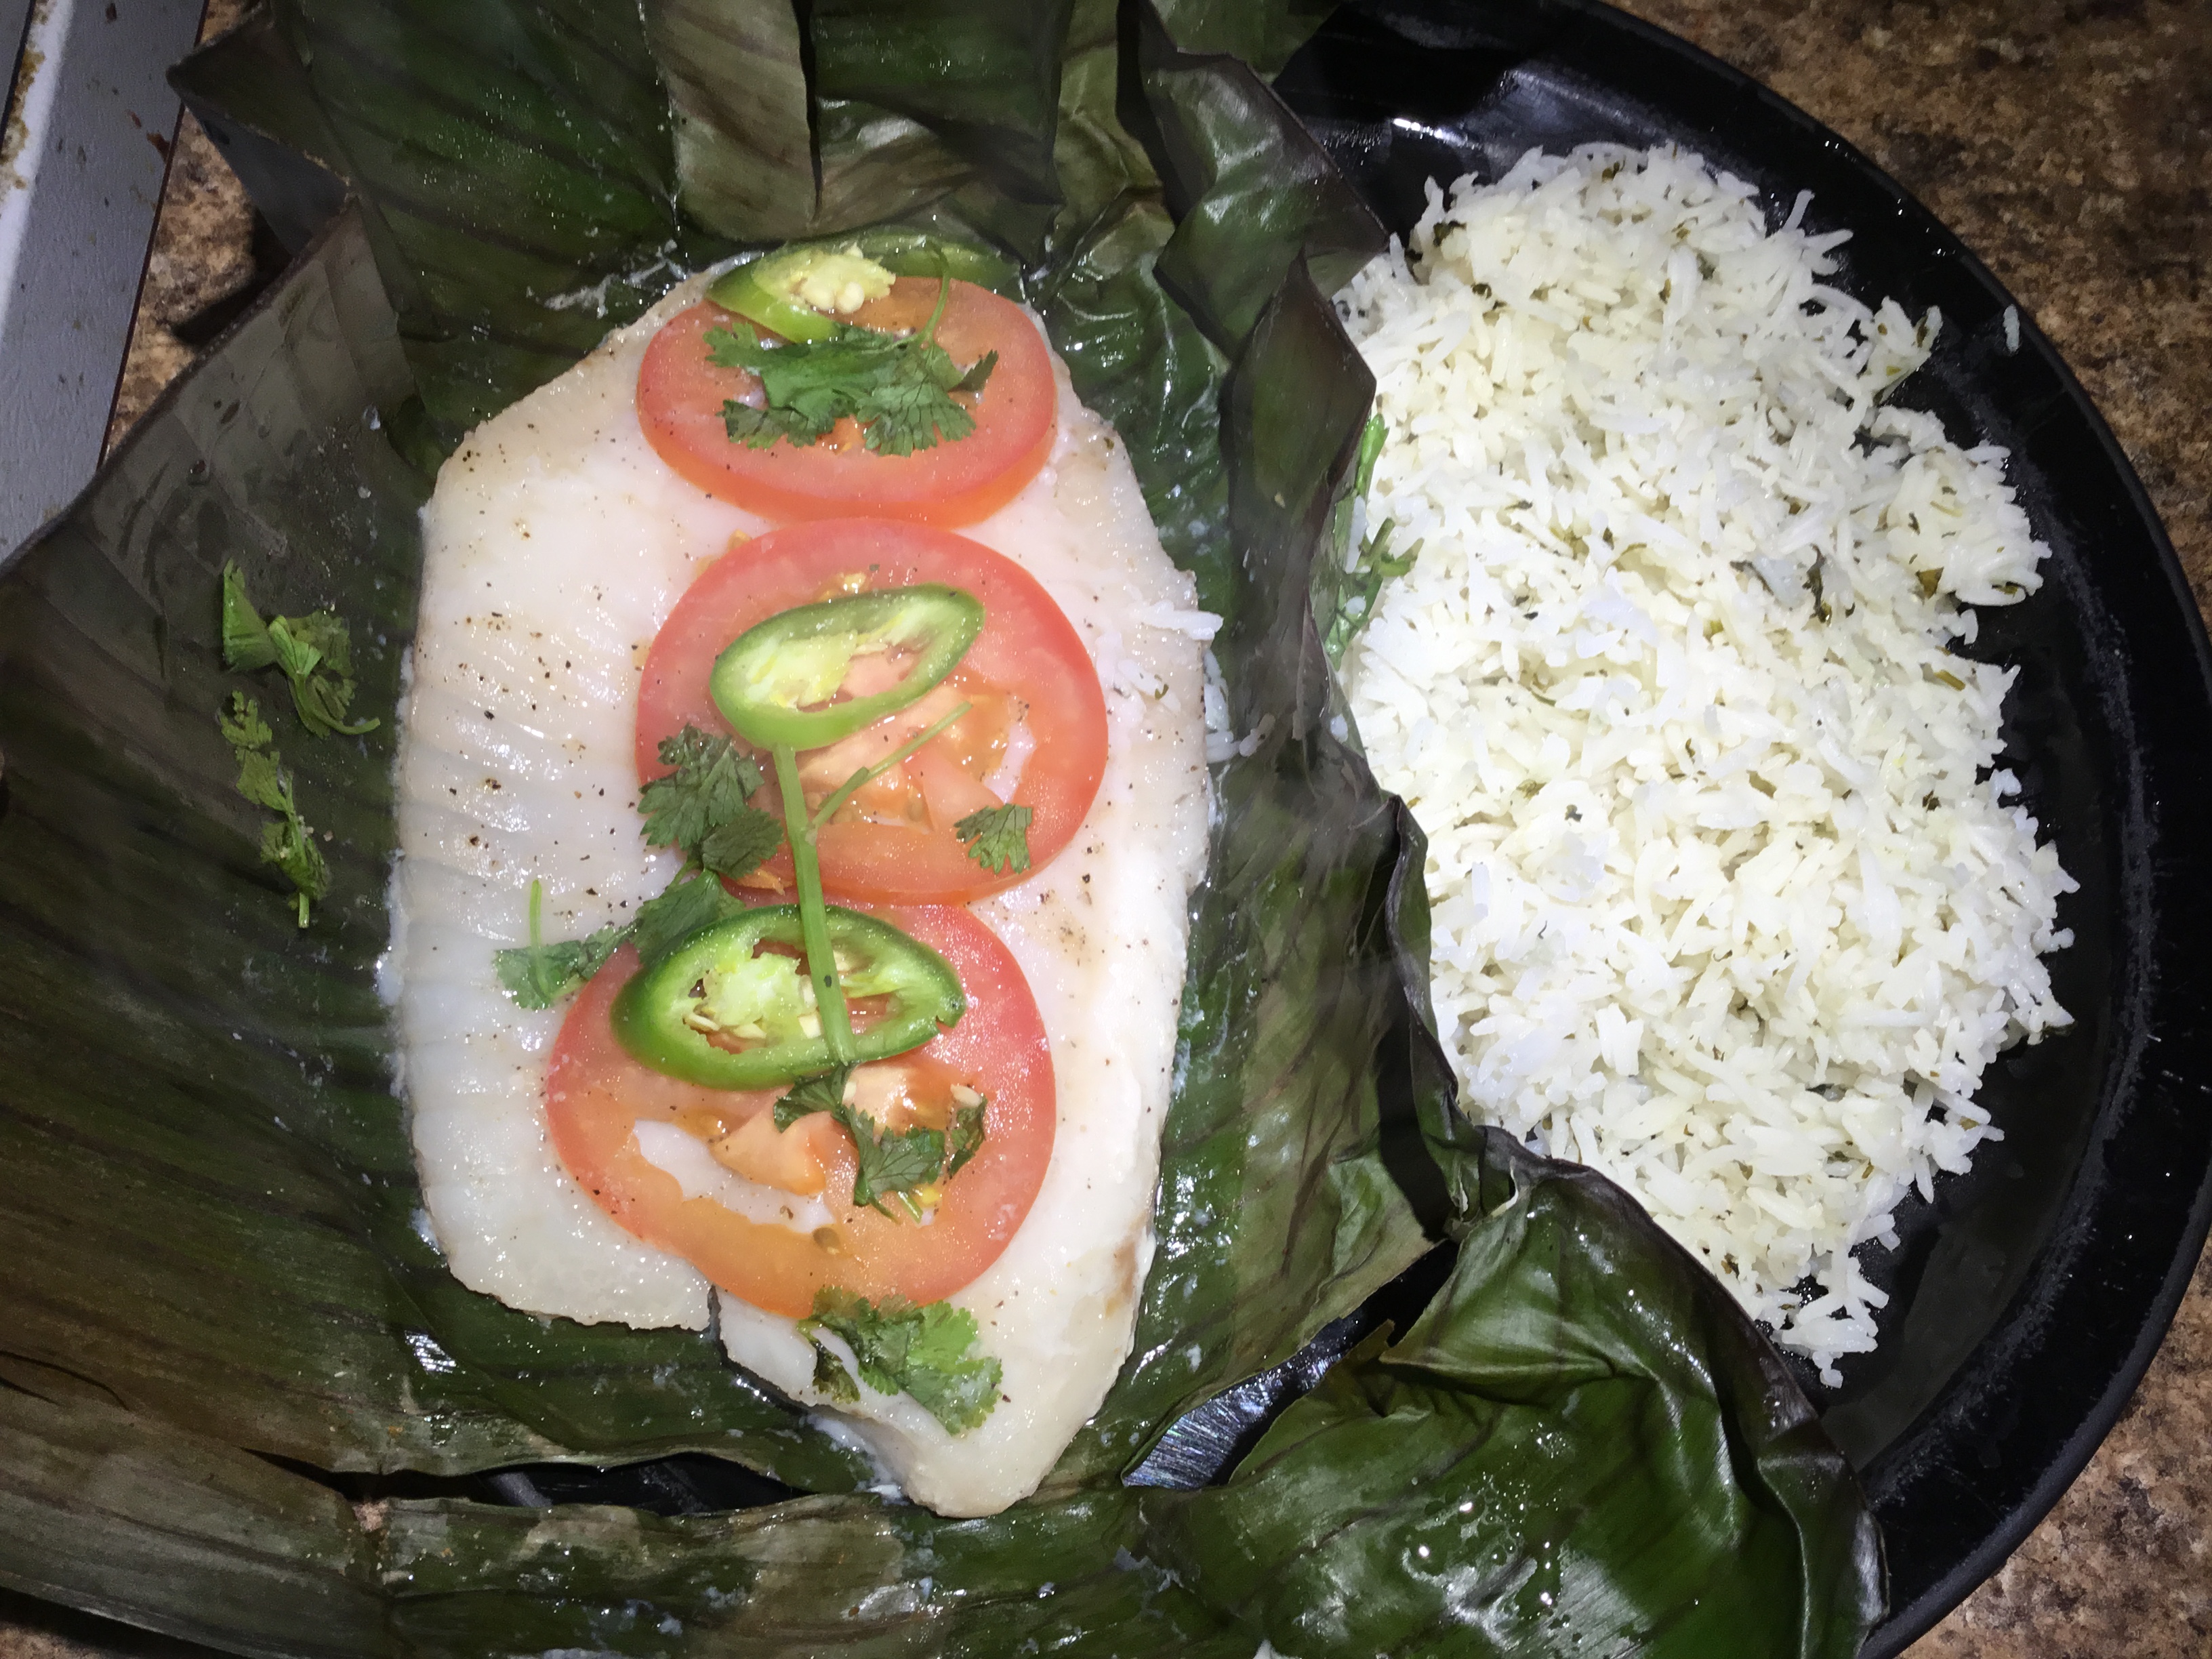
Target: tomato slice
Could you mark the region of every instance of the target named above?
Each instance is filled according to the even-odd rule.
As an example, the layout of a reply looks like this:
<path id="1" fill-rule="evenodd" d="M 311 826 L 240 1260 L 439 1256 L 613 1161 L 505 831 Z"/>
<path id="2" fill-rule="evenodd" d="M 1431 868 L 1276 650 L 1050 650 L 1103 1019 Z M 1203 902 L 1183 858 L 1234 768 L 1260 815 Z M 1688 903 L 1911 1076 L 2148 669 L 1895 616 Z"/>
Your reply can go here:
<path id="1" fill-rule="evenodd" d="M 758 382 L 749 371 L 714 366 L 704 337 L 709 330 L 751 327 L 737 314 L 709 302 L 693 307 L 669 320 L 647 346 L 637 388 L 638 410 L 647 441 L 672 468 L 699 488 L 775 521 L 787 522 L 868 513 L 945 525 L 973 523 L 1002 507 L 1034 476 L 1053 448 L 1057 394 L 1050 354 L 1036 325 L 1020 307 L 975 285 L 955 281 L 934 338 L 963 368 L 996 350 L 999 361 L 969 409 L 977 425 L 969 434 L 902 456 L 871 453 L 849 418 L 817 444 L 796 447 L 783 440 L 758 450 L 729 438 L 721 413 L 725 402 L 754 396 Z M 904 277 L 884 297 L 865 304 L 847 320 L 880 331 L 913 331 L 926 326 L 939 295 L 938 279 Z"/>
<path id="2" fill-rule="evenodd" d="M 680 599 L 648 652 L 641 687 L 635 752 L 641 781 L 662 775 L 657 745 L 688 724 L 714 733 L 728 731 L 708 690 L 716 656 L 746 630 L 777 613 L 839 593 L 935 582 L 970 592 L 985 606 L 984 627 L 958 666 L 922 700 L 830 748 L 800 754 L 800 769 L 810 800 L 817 804 L 861 766 L 884 757 L 963 700 L 973 705 L 969 716 L 862 792 L 821 830 L 818 843 L 824 890 L 842 897 L 892 903 L 962 903 L 1024 880 L 1026 872 L 985 870 L 951 830 L 963 816 L 1002 801 L 988 784 L 1019 760 L 1010 801 L 1031 808 L 1028 837 L 1031 871 L 1042 866 L 1075 836 L 1102 781 L 1108 742 L 1104 696 L 1082 640 L 1045 590 L 1018 565 L 955 532 L 896 521 L 853 519 L 785 527 L 738 544 L 707 569 Z M 763 884 L 790 886 L 788 850 L 765 866 Z M 773 783 L 753 803 L 781 813 Z"/>
<path id="3" fill-rule="evenodd" d="M 694 1263 L 717 1285 L 773 1314 L 804 1317 L 823 1286 L 925 1303 L 943 1299 L 974 1280 L 999 1257 L 1033 1203 L 1045 1175 L 1055 1131 L 1056 1095 L 1043 1023 L 1017 963 L 1002 943 L 964 909 L 935 906 L 883 910 L 879 915 L 944 955 L 961 975 L 969 1013 L 914 1054 L 860 1069 L 872 1092 L 897 1094 L 902 1083 L 919 1079 L 919 1091 L 958 1085 L 986 1097 L 984 1141 L 971 1160 L 942 1188 L 943 1199 L 923 1224 L 851 1204 L 855 1162 L 850 1137 L 823 1115 L 776 1132 L 771 1111 L 781 1089 L 727 1092 L 678 1081 L 633 1060 L 613 1035 L 609 1010 L 622 986 L 638 970 L 635 951 L 625 946 L 577 997 L 556 1042 L 548 1074 L 547 1113 L 556 1152 L 592 1198 L 628 1232 Z M 724 1167 L 745 1170 L 770 1208 L 770 1219 L 750 1218 L 707 1194 L 685 1198 L 684 1183 L 644 1155 L 641 1124 L 724 1139 Z M 809 1198 L 830 1215 L 808 1227 Z M 773 1206 L 785 1194 L 793 1220 L 781 1220 Z"/>

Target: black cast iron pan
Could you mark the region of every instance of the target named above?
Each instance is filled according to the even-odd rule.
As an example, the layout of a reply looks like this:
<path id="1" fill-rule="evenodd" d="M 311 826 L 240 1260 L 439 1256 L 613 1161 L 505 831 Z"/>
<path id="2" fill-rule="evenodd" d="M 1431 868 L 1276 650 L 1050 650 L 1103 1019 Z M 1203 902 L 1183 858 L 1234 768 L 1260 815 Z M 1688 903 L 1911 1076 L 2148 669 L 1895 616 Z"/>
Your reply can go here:
<path id="1" fill-rule="evenodd" d="M 2091 1457 L 2154 1353 L 2197 1262 L 2212 1212 L 2212 1047 L 2203 1012 L 2212 997 L 2212 891 L 2197 852 L 2212 794 L 2212 666 L 2199 614 L 2155 512 L 2111 432 L 2049 341 L 2017 310 L 2017 349 L 2007 343 L 2008 294 L 1960 240 L 1861 153 L 1784 100 L 1678 39 L 1598 3 L 1357 0 L 1335 14 L 1275 83 L 1389 228 L 1402 233 L 1419 216 L 1426 179 L 1498 176 L 1530 147 L 1678 143 L 1756 185 L 1774 223 L 1809 189 L 1808 228 L 1851 230 L 1838 283 L 1869 303 L 1893 295 L 1915 316 L 1936 306 L 1944 319 L 1934 359 L 1903 390 L 1901 400 L 1938 415 L 1954 440 L 2006 446 L 2011 481 L 2051 556 L 2042 592 L 2018 607 L 1984 611 L 1977 654 L 2021 666 L 2006 711 L 2007 763 L 2080 889 L 2060 908 L 2075 943 L 2052 960 L 2056 991 L 2077 1021 L 2066 1035 L 2000 1057 L 1981 1095 L 2006 1137 L 1898 1216 L 1900 1245 L 1865 1260 L 1869 1276 L 1890 1293 L 1878 1352 L 1844 1360 L 1839 1389 L 1801 1377 L 1862 1477 L 1887 1536 L 1893 1612 L 1866 1651 L 1887 1659 L 1934 1625 L 2022 1540 Z"/>

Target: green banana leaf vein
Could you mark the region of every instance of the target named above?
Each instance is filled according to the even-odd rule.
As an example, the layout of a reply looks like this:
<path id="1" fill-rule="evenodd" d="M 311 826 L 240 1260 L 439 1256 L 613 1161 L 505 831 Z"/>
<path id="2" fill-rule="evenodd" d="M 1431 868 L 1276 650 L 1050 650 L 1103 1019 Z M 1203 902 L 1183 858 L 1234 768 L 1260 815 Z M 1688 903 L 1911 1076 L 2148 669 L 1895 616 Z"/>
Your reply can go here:
<path id="1" fill-rule="evenodd" d="M 272 212 L 351 197 L 277 287 L 142 424 L 74 508 L 0 569 L 0 1583 L 244 1653 L 350 1656 L 537 1652 L 1249 1654 L 1262 1636 L 1291 1653 L 1852 1654 L 1881 1606 L 1878 1540 L 1847 1470 L 1774 1358 L 1718 1288 L 1601 1179 L 1535 1158 L 1457 1117 L 1427 1011 L 1419 830 L 1366 772 L 1319 643 L 1334 605 L 1329 538 L 1372 386 L 1326 300 L 1382 232 L 1265 86 L 1325 6 L 841 1 L 276 0 L 176 71 Z M 1237 730 L 1260 740 L 1218 769 L 1210 879 L 1197 898 L 1157 1221 L 1159 1247 L 1122 1376 L 1039 1495 L 988 1521 L 948 1521 L 864 1492 L 869 1472 L 703 1336 L 540 1322 L 462 1290 L 426 1240 L 377 973 L 392 848 L 392 727 L 286 750 L 331 872 L 312 927 L 297 929 L 213 714 L 240 682 L 222 670 L 216 591 L 233 560 L 270 610 L 334 605 L 354 623 L 357 709 L 392 708 L 413 624 L 419 510 L 438 459 L 472 423 L 558 373 L 692 269 L 749 246 L 852 233 L 888 250 L 944 238 L 988 252 L 1000 287 L 1036 307 L 1086 400 L 1118 426 L 1166 545 L 1226 623 L 1216 644 Z M 1459 1249 L 1446 1286 L 1399 1340 L 1377 1331 L 1273 1423 L 1224 1484 L 1191 1492 L 1122 1484 L 1179 1414 L 1285 1358 L 1422 1257 L 1443 1233 Z M 807 1495 L 757 1509 L 668 1517 L 601 1504 L 527 1509 L 442 1493 L 438 1483 L 530 1463 L 625 1463 L 681 1452 L 727 1459 Z"/>

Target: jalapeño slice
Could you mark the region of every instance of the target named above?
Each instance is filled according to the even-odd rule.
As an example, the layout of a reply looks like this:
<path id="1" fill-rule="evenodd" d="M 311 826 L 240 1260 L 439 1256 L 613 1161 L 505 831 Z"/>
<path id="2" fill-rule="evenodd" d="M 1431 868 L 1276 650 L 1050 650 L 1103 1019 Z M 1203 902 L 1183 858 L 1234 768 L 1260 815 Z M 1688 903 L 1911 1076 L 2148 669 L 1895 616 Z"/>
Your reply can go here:
<path id="1" fill-rule="evenodd" d="M 707 289 L 708 299 L 793 343 L 830 339 L 842 318 L 889 293 L 896 276 L 951 277 L 988 289 L 1005 289 L 1013 276 L 1011 266 L 980 248 L 902 229 L 883 228 L 818 241 L 792 244 L 726 271 Z"/>
<path id="2" fill-rule="evenodd" d="M 707 298 L 793 343 L 829 340 L 837 333 L 840 315 L 857 311 L 866 301 L 884 298 L 892 286 L 893 272 L 860 252 L 856 246 L 840 248 L 816 245 L 791 247 L 734 268 L 716 281 L 708 290 Z"/>
<path id="3" fill-rule="evenodd" d="M 737 1090 L 764 1088 L 826 1069 L 833 1065 L 802 957 L 761 947 L 799 952 L 804 941 L 799 906 L 759 908 L 694 934 L 624 985 L 611 1010 L 612 1029 L 624 1048 L 638 1061 L 663 1073 L 708 1087 Z M 852 1036 L 855 1060 L 885 1059 L 919 1047 L 961 1018 L 966 1001 L 957 974 L 941 955 L 900 930 L 867 915 L 828 906 L 828 935 L 844 995 L 852 1000 L 885 998 L 884 1012 Z"/>
<path id="4" fill-rule="evenodd" d="M 781 612 L 750 629 L 718 656 L 708 684 L 714 702 L 732 729 L 756 747 L 807 750 L 829 746 L 916 701 L 945 678 L 963 657 L 984 626 L 984 607 L 973 595 L 957 588 L 926 584 L 844 596 Z M 886 689 L 835 702 L 856 662 L 871 656 L 889 657 L 900 677 Z"/>

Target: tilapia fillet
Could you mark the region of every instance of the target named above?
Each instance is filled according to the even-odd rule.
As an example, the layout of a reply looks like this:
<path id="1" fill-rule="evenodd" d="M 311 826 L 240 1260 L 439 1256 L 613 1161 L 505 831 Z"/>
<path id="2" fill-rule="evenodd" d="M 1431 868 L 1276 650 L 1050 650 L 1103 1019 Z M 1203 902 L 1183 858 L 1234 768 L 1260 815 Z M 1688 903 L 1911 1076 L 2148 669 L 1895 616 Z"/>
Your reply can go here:
<path id="1" fill-rule="evenodd" d="M 424 515 L 425 574 L 410 688 L 403 706 L 392 975 L 414 1141 L 429 1222 L 456 1277 L 516 1308 L 584 1322 L 706 1329 L 714 1288 L 696 1268 L 627 1234 L 589 1199 L 554 1155 L 544 1115 L 545 1064 L 565 1012 L 519 1010 L 497 982 L 493 952 L 526 940 L 531 884 L 542 884 L 545 938 L 576 937 L 626 917 L 674 875 L 675 855 L 643 844 L 633 751 L 639 667 L 660 624 L 696 574 L 740 538 L 769 526 L 678 478 L 647 446 L 634 408 L 637 366 L 658 320 L 695 301 L 704 282 L 689 283 L 570 371 L 480 427 L 444 465 Z M 1161 1119 L 1168 1103 L 1191 892 L 1206 856 L 1201 640 L 1190 579 L 1166 559 L 1113 430 L 1079 406 L 1060 368 L 1056 447 L 1042 472 L 997 514 L 961 532 L 1024 566 L 1055 599 L 1088 646 L 1107 696 L 1110 744 L 1103 787 L 1073 844 L 1030 879 L 972 907 L 1021 963 L 1049 1035 L 1057 1093 L 1056 1141 L 1041 1194 L 1003 1255 L 951 1300 L 971 1311 L 1004 1373 L 1000 1402 L 981 1425 L 955 1439 L 910 1399 L 865 1391 L 860 1406 L 836 1410 L 915 1499 L 946 1514 L 989 1514 L 1030 1491 L 1103 1397 L 1127 1353 L 1147 1264 Z M 792 1322 L 720 1293 L 720 1331 L 732 1358 L 811 1406 L 813 1352 Z"/>

